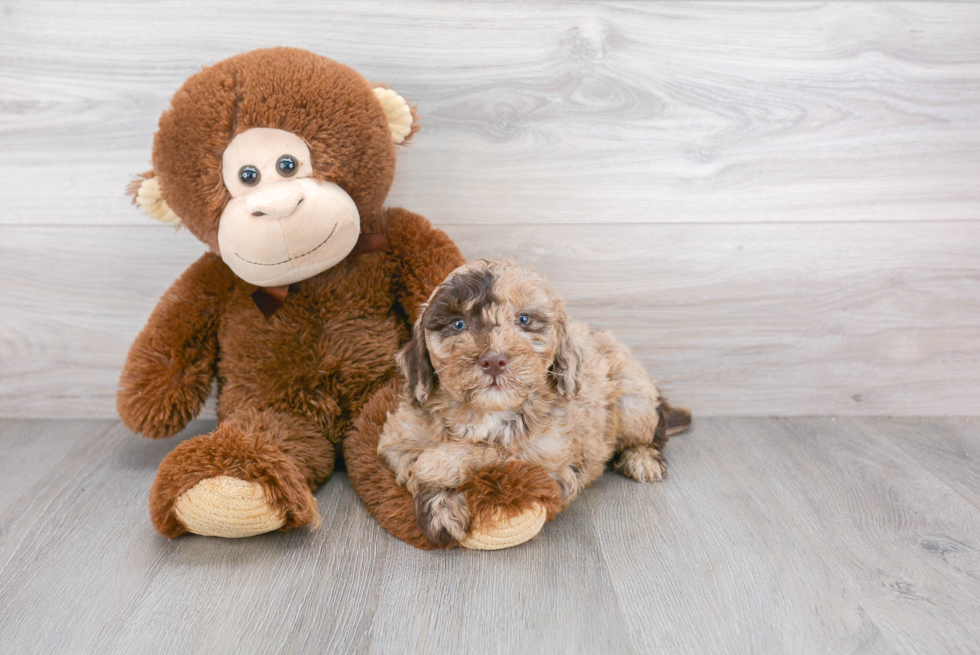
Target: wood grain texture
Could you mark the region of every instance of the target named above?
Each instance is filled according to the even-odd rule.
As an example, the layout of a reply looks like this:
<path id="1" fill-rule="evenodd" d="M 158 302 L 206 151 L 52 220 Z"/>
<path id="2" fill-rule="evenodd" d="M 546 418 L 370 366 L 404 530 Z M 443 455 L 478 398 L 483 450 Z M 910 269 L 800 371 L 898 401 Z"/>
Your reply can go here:
<path id="1" fill-rule="evenodd" d="M 469 257 L 510 257 L 545 270 L 557 290 L 567 297 L 570 316 L 611 330 L 628 345 L 676 402 L 693 407 L 696 415 L 916 414 L 964 414 L 977 407 L 980 367 L 980 232 L 960 222 L 887 224 L 514 226 L 504 231 L 487 226 L 444 226 Z M 118 374 L 129 346 L 164 290 L 204 249 L 191 237 L 164 226 L 153 228 L 93 227 L 7 227 L 0 245 L 0 304 L 6 311 L 0 314 L 0 415 L 113 417 Z"/>
<path id="2" fill-rule="evenodd" d="M 181 82 L 204 65 L 251 48 L 281 45 L 305 47 L 350 64 L 372 79 L 387 83 L 418 104 L 424 128 L 402 157 L 393 200 L 444 223 L 691 222 L 890 220 L 977 220 L 980 189 L 980 6 L 968 3 L 814 2 L 481 3 L 350 1 L 317 6 L 298 0 L 247 6 L 228 1 L 90 2 L 5 0 L 0 25 L 0 174 L 5 186 L 0 222 L 8 224 L 130 224 L 139 222 L 120 195 L 132 175 L 146 170 L 156 120 Z"/>
<path id="3" fill-rule="evenodd" d="M 472 653 L 485 652 L 508 653 L 632 653 L 627 628 L 599 551 L 598 538 L 585 507 L 573 507 L 534 541 L 500 558 L 498 552 L 474 551 L 425 552 L 409 549 L 389 562 L 372 631 L 371 653 Z"/>
<path id="4" fill-rule="evenodd" d="M 0 511 L 0 653 L 256 652 L 435 653 L 577 652 L 766 653 L 972 653 L 980 647 L 980 510 L 950 485 L 972 486 L 971 465 L 980 449 L 980 423 L 931 419 L 704 419 L 669 444 L 670 475 L 663 483 L 640 485 L 608 472 L 534 541 L 502 552 L 419 552 L 387 535 L 365 512 L 342 472 L 317 491 L 322 527 L 232 541 L 187 536 L 169 542 L 151 530 L 145 496 L 162 456 L 182 439 L 214 425 L 199 421 L 176 440 L 153 442 L 134 437 L 116 421 L 0 421 L 0 444 L 22 441 L 28 434 L 51 451 L 22 466 L 21 488 L 2 487 L 8 496 Z M 926 450 L 909 453 L 901 444 L 913 432 L 932 435 Z M 934 454 L 944 462 L 944 476 L 937 477 L 929 461 Z"/>
<path id="5" fill-rule="evenodd" d="M 800 419 L 720 419 L 702 422 L 690 440 L 680 437 L 671 443 L 673 485 L 637 490 L 626 481 L 607 475 L 588 499 L 598 535 L 617 533 L 621 539 L 601 539 L 602 551 L 635 641 L 668 652 L 853 652 L 970 652 L 979 646 L 976 626 L 980 624 L 980 531 L 975 508 L 889 441 L 890 420 Z M 639 554 L 657 549 L 659 567 L 642 567 Z M 632 518 L 624 529 L 622 515 Z"/>
<path id="6" fill-rule="evenodd" d="M 386 550 L 393 540 L 372 524 L 342 473 L 317 493 L 323 524 L 319 530 L 271 534 L 243 541 L 193 538 L 169 541 L 154 532 L 148 520 L 147 493 L 159 461 L 181 438 L 165 442 L 144 441 L 128 432 L 116 421 L 34 422 L 36 431 L 41 437 L 59 436 L 67 455 L 41 481 L 20 490 L 12 506 L 0 510 L 5 529 L 0 538 L 0 653 L 162 652 L 363 652 L 377 597 Z M 198 421 L 183 437 L 210 429 L 214 425 Z"/>
<path id="7" fill-rule="evenodd" d="M 115 382 L 126 350 L 160 294 L 202 248 L 186 236 L 169 238 L 121 194 L 133 174 L 147 170 L 155 123 L 179 84 L 203 65 L 251 48 L 285 44 L 312 49 L 354 66 L 370 79 L 389 84 L 419 105 L 423 130 L 402 149 L 390 203 L 418 211 L 449 231 L 468 255 L 512 256 L 547 270 L 581 319 L 610 328 L 628 342 L 674 397 L 703 415 L 964 414 L 975 411 L 980 375 L 977 244 L 980 215 L 980 4 L 934 2 L 476 2 L 349 0 L 318 6 L 296 0 L 244 7 L 229 0 L 77 3 L 64 0 L 0 0 L 0 297 L 0 416 L 113 416 Z"/>
<path id="8" fill-rule="evenodd" d="M 967 501 L 980 509 L 980 441 L 977 437 L 980 427 L 973 418 L 919 419 L 911 417 L 903 419 L 895 419 L 890 425 L 888 437 L 924 467 Z"/>
<path id="9" fill-rule="evenodd" d="M 29 487 L 49 474 L 52 468 L 65 456 L 60 450 L 60 446 L 65 440 L 64 434 L 51 430 L 39 430 L 38 422 L 29 420 L 8 420 L 3 422 L 0 432 L 0 453 L 4 453 L 0 461 L 0 512 L 18 498 L 23 489 Z M 5 530 L 0 524 L 0 534 Z"/>

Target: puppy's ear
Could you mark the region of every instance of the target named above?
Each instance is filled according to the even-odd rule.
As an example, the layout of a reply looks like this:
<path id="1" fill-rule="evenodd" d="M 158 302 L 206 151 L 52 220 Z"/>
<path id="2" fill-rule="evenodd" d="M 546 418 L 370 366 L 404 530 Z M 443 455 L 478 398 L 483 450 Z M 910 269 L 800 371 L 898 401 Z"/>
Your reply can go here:
<path id="1" fill-rule="evenodd" d="M 558 317 L 555 324 L 556 329 L 557 347 L 554 359 L 550 371 L 555 378 L 557 391 L 567 398 L 571 398 L 578 390 L 580 385 L 582 352 L 580 346 L 568 330 L 567 318 L 563 306 L 559 304 L 558 311 Z"/>
<path id="2" fill-rule="evenodd" d="M 395 359 L 407 382 L 407 388 L 413 399 L 413 403 L 417 406 L 426 401 L 434 389 L 436 382 L 435 371 L 431 362 L 425 341 L 424 330 L 422 323 L 425 310 L 424 305 L 422 311 L 414 326 L 412 339 L 396 354 Z"/>

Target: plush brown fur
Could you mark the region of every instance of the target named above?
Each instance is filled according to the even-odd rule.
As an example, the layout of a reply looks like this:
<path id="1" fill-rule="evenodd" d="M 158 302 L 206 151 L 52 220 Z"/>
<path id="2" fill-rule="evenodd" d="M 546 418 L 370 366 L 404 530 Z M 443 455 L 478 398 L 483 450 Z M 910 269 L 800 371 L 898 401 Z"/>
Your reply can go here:
<path id="1" fill-rule="evenodd" d="M 481 526 L 494 523 L 498 517 L 512 518 L 537 505 L 543 506 L 547 512 L 547 520 L 553 520 L 561 510 L 562 504 L 560 487 L 541 467 L 527 462 L 509 461 L 501 466 L 488 468 L 475 473 L 458 489 L 466 498 L 473 524 Z"/>
<path id="2" fill-rule="evenodd" d="M 161 196 L 182 220 L 182 224 L 211 248 L 168 289 L 130 349 L 120 380 L 116 407 L 128 427 L 151 438 L 166 438 L 180 431 L 199 411 L 217 381 L 218 429 L 182 443 L 163 460 L 150 493 L 151 520 L 169 538 L 186 532 L 174 509 L 177 498 L 203 479 L 228 476 L 260 484 L 270 503 L 287 517 L 283 530 L 318 522 L 313 491 L 329 477 L 342 439 L 351 481 L 369 509 L 389 532 L 420 549 L 438 547 L 419 530 L 411 496 L 397 484 L 376 452 L 384 417 L 397 406 L 395 351 L 411 334 L 410 328 L 433 289 L 464 260 L 451 240 L 421 217 L 406 210 L 382 207 L 394 174 L 395 152 L 385 114 L 369 83 L 347 67 L 305 51 L 277 47 L 244 54 L 219 63 L 190 78 L 175 95 L 154 139 L 153 169 L 140 177 L 159 177 Z M 238 278 L 219 256 L 216 231 L 229 195 L 221 175 L 222 153 L 236 135 L 255 126 L 282 129 L 302 137 L 309 147 L 316 181 L 336 183 L 356 202 L 363 232 L 383 232 L 388 244 L 382 252 L 350 256 L 328 270 L 290 286 L 284 305 L 267 320 L 250 298 L 258 288 Z M 540 501 L 553 515 L 553 493 L 542 470 L 491 467 L 472 474 L 470 509 L 476 515 Z"/>
<path id="3" fill-rule="evenodd" d="M 177 497 L 203 479 L 225 475 L 260 484 L 273 505 L 287 514 L 285 529 L 317 522 L 316 503 L 311 493 L 332 473 L 337 446 L 371 397 L 397 376 L 392 354 L 410 336 L 410 325 L 431 290 L 463 260 L 454 242 L 420 216 L 402 209 L 384 209 L 382 205 L 393 177 L 395 156 L 387 121 L 371 87 L 357 72 L 306 51 L 278 48 L 236 56 L 196 74 L 177 92 L 154 140 L 154 169 L 142 177 L 158 176 L 164 199 L 212 252 L 202 256 L 168 289 L 130 350 L 120 380 L 116 407 L 128 427 L 149 437 L 164 438 L 179 432 L 200 410 L 217 380 L 219 428 L 183 443 L 164 459 L 150 493 L 151 517 L 159 532 L 172 537 L 184 532 L 173 511 Z M 237 133 L 252 127 L 274 127 L 299 134 L 310 146 L 316 179 L 336 183 L 355 200 L 362 219 L 362 232 L 384 232 L 388 243 L 384 251 L 350 257 L 322 273 L 293 285 L 283 307 L 267 320 L 250 298 L 257 288 L 236 277 L 217 254 L 217 226 L 228 195 L 221 178 L 221 153 Z M 378 479 L 379 488 L 357 488 L 364 496 L 391 494 Z M 351 478 L 362 480 L 354 457 Z M 404 515 L 414 522 L 411 507 Z"/>
<path id="4" fill-rule="evenodd" d="M 272 127 L 295 133 L 308 143 L 317 181 L 330 180 L 345 190 L 356 202 L 365 232 L 381 231 L 377 223 L 395 171 L 395 152 L 383 108 L 375 98 L 372 85 L 351 68 L 310 52 L 291 48 L 274 48 L 245 53 L 222 61 L 189 78 L 171 100 L 171 108 L 162 115 L 154 141 L 153 170 L 169 205 L 193 234 L 217 252 L 218 219 L 230 196 L 221 178 L 221 154 L 236 135 L 252 127 Z"/>
<path id="5" fill-rule="evenodd" d="M 419 531 L 411 493 L 395 483 L 393 474 L 378 457 L 377 450 L 378 438 L 387 415 L 399 403 L 401 382 L 393 380 L 380 389 L 364 407 L 361 413 L 354 421 L 353 428 L 343 445 L 344 458 L 350 481 L 372 515 L 394 536 L 415 547 L 428 550 L 439 547 Z"/>
<path id="6" fill-rule="evenodd" d="M 409 334 L 406 317 L 416 314 L 419 298 L 462 259 L 450 239 L 408 211 L 388 210 L 388 250 L 349 259 L 311 279 L 293 285 L 285 306 L 270 319 L 264 318 L 249 297 L 256 288 L 235 278 L 217 255 L 205 254 L 167 292 L 131 349 L 119 384 L 118 411 L 130 429 L 159 439 L 176 433 L 198 414 L 210 391 L 212 378 L 217 376 L 219 427 L 214 433 L 186 441 L 163 461 L 151 494 L 152 519 L 161 532 L 171 537 L 181 532 L 172 513 L 177 497 L 200 480 L 222 474 L 261 483 L 275 504 L 280 504 L 289 518 L 286 528 L 307 524 L 316 516 L 311 493 L 331 474 L 335 444 L 344 436 L 367 400 L 396 374 L 392 355 Z M 400 255 L 409 250 L 410 262 Z"/>
<path id="7" fill-rule="evenodd" d="M 285 512 L 287 521 L 283 529 L 319 523 L 316 502 L 312 493 L 333 470 L 335 458 L 333 446 L 311 422 L 299 417 L 268 411 L 245 410 L 239 415 L 222 422 L 214 432 L 180 444 L 162 463 L 150 494 L 151 519 L 161 533 L 170 538 L 186 533 L 174 513 L 173 500 L 203 479 L 224 475 L 260 484 L 274 507 Z"/>

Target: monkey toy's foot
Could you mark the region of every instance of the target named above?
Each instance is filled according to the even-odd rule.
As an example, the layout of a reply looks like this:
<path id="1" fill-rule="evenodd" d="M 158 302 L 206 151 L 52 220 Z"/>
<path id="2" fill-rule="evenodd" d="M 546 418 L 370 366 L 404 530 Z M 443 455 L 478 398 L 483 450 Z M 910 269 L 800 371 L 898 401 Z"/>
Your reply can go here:
<path id="1" fill-rule="evenodd" d="M 542 506 L 536 505 L 519 514 L 511 516 L 501 514 L 492 516 L 482 525 L 472 524 L 468 535 L 459 545 L 465 548 L 476 550 L 499 550 L 519 545 L 535 537 L 543 527 L 547 518 L 547 510 Z"/>
<path id="2" fill-rule="evenodd" d="M 559 485 L 540 467 L 525 463 L 514 462 L 476 472 L 468 483 L 460 489 L 465 493 L 471 516 L 471 522 L 468 537 L 459 544 L 465 548 L 483 550 L 499 550 L 519 545 L 536 536 L 542 529 L 546 521 L 553 519 L 561 509 L 561 495 Z"/>
<path id="3" fill-rule="evenodd" d="M 230 420 L 222 423 L 212 433 L 195 437 L 177 446 L 162 462 L 150 493 L 151 517 L 156 528 L 163 535 L 172 538 L 189 532 L 201 535 L 236 538 L 320 523 L 316 502 L 311 485 L 320 483 L 332 469 L 332 446 L 323 437 L 317 453 L 312 453 L 312 442 L 306 441 L 309 450 L 300 451 L 304 459 L 297 458 L 297 440 L 283 440 L 284 421 L 254 414 L 246 417 L 251 420 Z M 311 471 L 310 466 L 318 463 L 320 468 Z M 295 428 L 288 434 L 297 436 Z"/>
<path id="4" fill-rule="evenodd" d="M 178 497 L 174 505 L 174 512 L 178 521 L 192 534 L 231 538 L 248 537 L 282 528 L 286 522 L 286 513 L 272 504 L 260 484 L 226 476 L 203 479 Z"/>

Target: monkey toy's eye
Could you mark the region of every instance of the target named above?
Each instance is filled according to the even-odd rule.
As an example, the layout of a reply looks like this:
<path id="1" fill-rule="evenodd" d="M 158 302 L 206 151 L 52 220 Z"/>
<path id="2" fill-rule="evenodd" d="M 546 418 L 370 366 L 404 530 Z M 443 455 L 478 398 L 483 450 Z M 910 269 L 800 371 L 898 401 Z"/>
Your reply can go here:
<path id="1" fill-rule="evenodd" d="M 295 158 L 290 155 L 284 155 L 278 159 L 276 166 L 277 170 L 282 177 L 291 177 L 298 171 L 298 164 Z"/>
<path id="2" fill-rule="evenodd" d="M 531 317 L 527 314 L 520 314 L 518 317 L 518 323 L 522 326 L 527 326 L 531 321 Z"/>
<path id="3" fill-rule="evenodd" d="M 461 331 L 466 328 L 465 322 L 461 319 L 455 319 L 452 324 L 453 328 L 457 331 Z"/>
<path id="4" fill-rule="evenodd" d="M 255 186 L 259 181 L 261 176 L 259 171 L 254 165 L 244 165 L 239 171 L 238 176 L 240 181 L 247 186 Z"/>

